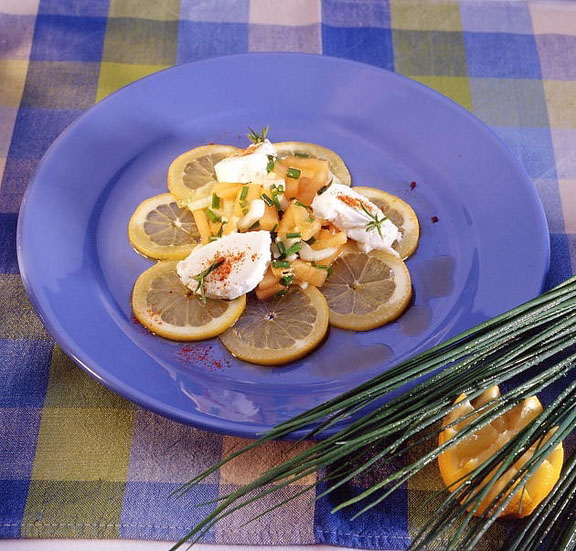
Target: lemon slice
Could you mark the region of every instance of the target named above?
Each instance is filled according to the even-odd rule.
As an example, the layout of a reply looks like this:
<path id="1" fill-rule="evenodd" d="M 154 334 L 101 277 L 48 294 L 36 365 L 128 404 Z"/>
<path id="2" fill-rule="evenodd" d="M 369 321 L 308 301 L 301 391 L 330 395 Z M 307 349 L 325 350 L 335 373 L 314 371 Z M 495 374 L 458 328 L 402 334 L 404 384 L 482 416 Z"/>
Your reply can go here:
<path id="1" fill-rule="evenodd" d="M 351 176 L 345 163 L 339 155 L 327 148 L 314 144 L 303 142 L 279 142 L 273 144 L 276 149 L 277 153 L 280 158 L 292 155 L 304 155 L 328 161 L 330 171 L 339 179 L 342 184 L 349 186 L 351 185 Z"/>
<path id="2" fill-rule="evenodd" d="M 315 348 L 322 340 L 327 330 L 329 321 L 329 313 L 326 301 L 320 292 L 313 286 L 303 289 L 294 286 L 284 297 L 261 301 L 254 296 L 249 296 L 247 303 L 246 310 L 235 325 L 220 336 L 220 340 L 233 355 L 243 360 L 257 364 L 270 365 L 285 364 L 300 358 Z"/>
<path id="3" fill-rule="evenodd" d="M 453 492 L 462 482 L 461 477 L 465 476 L 491 456 L 543 411 L 542 405 L 536 396 L 531 396 L 521 402 L 509 411 L 485 425 L 442 453 L 438 458 L 439 469 L 446 486 Z M 499 515 L 519 518 L 528 516 L 549 493 L 559 478 L 563 461 L 563 447 L 560 443 L 535 470 L 527 480 L 524 487 L 517 492 Z M 500 396 L 500 389 L 496 386 L 488 389 L 471 402 L 464 393 L 455 400 L 460 406 L 450 412 L 445 418 L 442 424 L 443 428 Z M 515 464 L 500 477 L 483 500 L 475 515 L 482 515 L 488 506 L 516 473 L 518 468 L 526 462 L 536 451 L 536 443 L 521 456 Z M 472 415 L 459 423 L 447 428 L 439 434 L 439 445 L 443 444 L 465 428 L 476 416 Z"/>
<path id="4" fill-rule="evenodd" d="M 410 275 L 403 261 L 398 258 L 380 251 L 374 251 L 369 254 L 360 253 L 354 247 L 350 247 L 331 264 L 333 270 L 320 290 L 326 298 L 330 311 L 330 323 L 341 328 L 359 331 L 373 329 L 392 321 L 402 314 L 410 302 L 412 292 Z"/>
<path id="5" fill-rule="evenodd" d="M 135 283 L 132 296 L 132 305 L 134 314 L 139 321 L 152 332 L 168 339 L 180 341 L 193 341 L 211 338 L 226 330 L 237 320 L 244 310 L 246 303 L 245 295 L 231 301 L 207 299 L 205 306 L 201 301 L 199 296 L 188 289 L 180 280 L 176 271 L 177 261 L 161 261 L 141 274 Z"/>
<path id="6" fill-rule="evenodd" d="M 201 240 L 193 215 L 187 208 L 179 206 L 173 196 L 169 193 L 164 193 L 147 199 L 139 205 L 129 221 L 128 232 L 130 242 L 135 249 L 146 256 L 156 259 L 182 259 L 189 255 L 191 251 Z"/>
<path id="7" fill-rule="evenodd" d="M 402 259 L 408 258 L 416 249 L 418 245 L 419 235 L 419 224 L 418 219 L 414 211 L 410 205 L 396 196 L 375 188 L 359 186 L 353 189 L 363 195 L 379 207 L 383 212 L 402 232 L 402 238 L 393 244 L 393 248 L 398 252 Z"/>
<path id="8" fill-rule="evenodd" d="M 203 196 L 203 190 L 207 196 L 210 185 L 217 182 L 213 166 L 226 157 L 239 150 L 236 146 L 214 144 L 197 147 L 182 154 L 173 161 L 168 169 L 167 180 L 168 190 L 183 204 L 194 199 L 198 193 Z"/>

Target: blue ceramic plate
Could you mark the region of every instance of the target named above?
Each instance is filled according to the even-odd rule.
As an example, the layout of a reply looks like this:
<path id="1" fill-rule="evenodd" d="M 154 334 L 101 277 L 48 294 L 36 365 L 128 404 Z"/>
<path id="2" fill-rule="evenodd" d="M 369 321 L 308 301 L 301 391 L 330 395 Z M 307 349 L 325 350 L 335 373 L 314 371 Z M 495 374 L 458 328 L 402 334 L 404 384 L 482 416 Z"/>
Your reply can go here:
<path id="1" fill-rule="evenodd" d="M 534 297 L 540 292 L 549 261 L 548 231 L 538 196 L 522 167 L 484 125 L 450 100 L 406 78 L 370 66 L 334 58 L 293 54 L 251 54 L 207 60 L 163 71 L 124 88 L 89 110 L 54 143 L 44 158 L 24 200 L 19 221 L 18 250 L 21 271 L 31 300 L 54 339 L 80 366 L 106 386 L 142 406 L 179 421 L 228 434 L 252 436 L 354 386 L 446 338 Z M 171 160 L 187 149 L 211 142 L 245 146 L 247 127 L 262 128 L 268 124 L 272 141 L 296 140 L 317 143 L 339 152 L 348 165 L 355 184 L 379 187 L 411 203 L 421 222 L 420 249 L 407 261 L 414 283 L 414 303 L 398 322 L 364 334 L 332 329 L 325 343 L 308 357 L 281 368 L 261 368 L 233 359 L 215 339 L 195 345 L 182 345 L 152 335 L 132 320 L 130 292 L 136 277 L 153 263 L 134 253 L 126 236 L 129 217 L 143 199 L 166 191 L 165 175 Z"/>

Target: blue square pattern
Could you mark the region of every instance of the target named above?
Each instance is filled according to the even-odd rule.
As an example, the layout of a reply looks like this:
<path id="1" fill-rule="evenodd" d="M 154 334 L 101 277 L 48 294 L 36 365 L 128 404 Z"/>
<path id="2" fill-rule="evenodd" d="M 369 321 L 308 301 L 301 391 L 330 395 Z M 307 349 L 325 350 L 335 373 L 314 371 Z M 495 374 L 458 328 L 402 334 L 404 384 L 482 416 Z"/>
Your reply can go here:
<path id="1" fill-rule="evenodd" d="M 389 28 L 391 23 L 390 9 L 388 0 L 367 0 L 360 2 L 356 0 L 322 0 L 322 21 L 326 24 L 331 26 L 346 27 L 382 27 Z"/>
<path id="2" fill-rule="evenodd" d="M 20 535 L 20 525 L 24 514 L 29 486 L 29 480 L 0 480 L 0 538 L 18 538 Z"/>
<path id="3" fill-rule="evenodd" d="M 315 539 L 317 543 L 355 547 L 367 549 L 405 550 L 409 543 L 408 526 L 408 514 L 407 491 L 403 488 L 394 492 L 379 504 L 353 520 L 351 519 L 367 502 L 351 506 L 335 514 L 331 514 L 332 507 L 361 493 L 363 488 L 352 488 L 348 485 L 340 488 L 317 501 L 315 511 Z M 319 494 L 326 489 L 325 484 L 320 484 L 317 490 Z"/>
<path id="4" fill-rule="evenodd" d="M 467 32 L 463 33 L 468 65 L 468 72 L 471 77 L 511 78 L 540 79 L 542 76 L 538 52 L 534 35 Z"/>
<path id="5" fill-rule="evenodd" d="M 516 158 L 521 162 L 530 177 L 534 179 L 556 179 L 555 160 L 554 151 L 550 132 L 549 128 L 509 127 L 491 126 L 492 130 L 496 133 L 511 151 Z"/>
<path id="6" fill-rule="evenodd" d="M 0 408 L 0 480 L 23 480 L 30 479 L 33 467 L 42 412 L 42 408 L 14 408 Z"/>
<path id="7" fill-rule="evenodd" d="M 394 70 L 392 33 L 390 29 L 382 28 L 350 28 L 334 27 L 322 24 L 322 33 L 323 53 L 329 55 L 363 62 L 390 70 Z"/>
<path id="8" fill-rule="evenodd" d="M 205 58 L 231 54 L 244 53 L 248 52 L 248 35 L 249 29 L 248 24 L 238 23 L 201 23 L 181 20 L 179 27 L 177 62 L 184 63 Z"/>
<path id="9" fill-rule="evenodd" d="M 218 497 L 218 484 L 202 484 L 193 488 L 178 500 L 168 494 L 179 488 L 182 484 L 172 483 L 128 482 L 125 489 L 123 508 L 120 523 L 120 536 L 124 538 L 143 538 L 173 540 L 178 540 L 195 524 L 199 522 L 213 509 L 215 505 L 198 506 L 198 504 Z M 203 539 L 203 543 L 210 543 L 214 541 L 213 533 L 208 533 Z"/>
<path id="10" fill-rule="evenodd" d="M 17 262 L 16 241 L 17 215 L 14 213 L 0 213 L 0 244 L 3 244 L 0 248 L 0 274 L 18 274 L 19 270 Z M 0 356 L 0 366 L 3 359 Z"/>
<path id="11" fill-rule="evenodd" d="M 545 285 L 545 289 L 549 289 L 559 284 L 569 278 L 575 271 L 576 266 L 572 266 L 571 257 L 576 264 L 576 234 L 560 234 L 550 233 L 551 257 L 551 268 L 548 274 Z"/>
<path id="12" fill-rule="evenodd" d="M 23 407 L 42 407 L 47 386 L 52 349 L 51 341 L 33 340 L 14 340 L 0 339 L 0 382 L 0 407 L 14 408 Z"/>
<path id="13" fill-rule="evenodd" d="M 80 2 L 77 0 L 41 0 L 38 10 L 39 14 L 79 16 L 83 17 L 87 16 L 106 17 L 108 13 L 109 0 L 90 0 L 87 2 Z"/>
<path id="14" fill-rule="evenodd" d="M 33 43 L 30 58 L 34 60 L 59 61 L 100 61 L 102 57 L 103 46 L 106 28 L 106 18 L 100 17 L 77 17 L 65 15 L 57 15 L 39 14 L 37 17 Z"/>
<path id="15" fill-rule="evenodd" d="M 67 110 L 26 108 L 20 107 L 13 132 L 13 136 L 8 156 L 17 159 L 39 160 L 47 149 L 69 124 L 75 120 L 84 111 L 80 110 Z"/>

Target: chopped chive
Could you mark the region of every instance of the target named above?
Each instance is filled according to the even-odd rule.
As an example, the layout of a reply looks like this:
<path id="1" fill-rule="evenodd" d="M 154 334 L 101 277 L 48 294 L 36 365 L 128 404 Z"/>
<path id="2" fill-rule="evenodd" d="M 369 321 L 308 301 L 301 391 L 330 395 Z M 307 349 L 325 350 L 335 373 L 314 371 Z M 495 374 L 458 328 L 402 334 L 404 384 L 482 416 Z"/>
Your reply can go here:
<path id="1" fill-rule="evenodd" d="M 301 249 L 301 243 L 299 242 L 292 245 L 287 249 L 285 251 L 285 255 L 288 256 L 289 256 L 296 253 L 297 252 Z"/>
<path id="2" fill-rule="evenodd" d="M 294 155 L 295 156 L 301 158 L 310 158 L 311 156 L 311 155 L 304 153 L 299 152 L 295 152 Z"/>
<path id="3" fill-rule="evenodd" d="M 220 204 L 220 200 L 219 196 L 214 193 L 212 195 L 211 207 L 214 209 L 215 209 L 219 208 Z"/>
<path id="4" fill-rule="evenodd" d="M 273 194 L 272 197 L 273 202 L 275 207 L 278 211 L 282 210 L 279 201 L 277 194 Z"/>
<path id="5" fill-rule="evenodd" d="M 301 233 L 299 232 L 295 233 L 288 233 L 286 234 L 286 238 L 301 238 Z"/>
<path id="6" fill-rule="evenodd" d="M 284 289 L 275 293 L 274 298 L 280 298 L 287 294 L 287 289 Z"/>
<path id="7" fill-rule="evenodd" d="M 290 262 L 286 261 L 277 260 L 272 262 L 274 268 L 290 268 Z"/>
<path id="8" fill-rule="evenodd" d="M 249 212 L 249 208 L 247 206 L 243 206 L 245 207 L 242 207 L 242 211 L 243 215 L 245 215 Z"/>
<path id="9" fill-rule="evenodd" d="M 284 244 L 280 241 L 277 242 L 277 247 L 281 257 L 285 257 L 286 255 L 286 249 Z"/>
<path id="10" fill-rule="evenodd" d="M 250 231 L 257 228 L 259 225 L 259 221 L 257 221 L 251 225 L 248 229 L 248 231 Z"/>
<path id="11" fill-rule="evenodd" d="M 294 278 L 294 275 L 292 274 L 288 274 L 290 275 L 283 276 L 280 280 L 280 284 L 286 287 L 290 286 Z"/>
<path id="12" fill-rule="evenodd" d="M 278 225 L 279 224 L 275 224 L 273 228 L 271 230 L 272 234 L 274 232 L 276 232 Z"/>
<path id="13" fill-rule="evenodd" d="M 209 241 L 212 242 L 217 240 L 219 238 L 216 236 L 211 235 L 209 238 Z"/>
<path id="14" fill-rule="evenodd" d="M 312 245 L 316 240 L 316 238 L 314 237 L 312 237 L 306 241 L 307 244 Z"/>
<path id="15" fill-rule="evenodd" d="M 240 198 L 241 201 L 245 200 L 248 192 L 248 186 L 244 186 L 241 191 Z"/>
<path id="16" fill-rule="evenodd" d="M 227 224 L 227 221 L 223 221 L 223 222 L 220 227 L 217 233 L 217 237 L 221 237 L 223 233 L 223 229 L 225 224 Z"/>
<path id="17" fill-rule="evenodd" d="M 209 219 L 214 222 L 219 222 L 221 221 L 221 217 L 216 214 L 209 208 L 208 207 L 205 211 L 206 214 Z"/>
<path id="18" fill-rule="evenodd" d="M 284 185 L 281 184 L 277 186 L 277 188 L 280 193 L 284 192 L 285 188 Z"/>
<path id="19" fill-rule="evenodd" d="M 275 204 L 274 202 L 267 194 L 263 193 L 261 195 L 262 200 L 269 206 L 271 207 L 275 206 Z"/>
<path id="20" fill-rule="evenodd" d="M 286 172 L 286 176 L 289 178 L 296 179 L 300 178 L 301 172 L 299 169 L 294 168 L 290 167 L 291 168 L 288 168 Z"/>
<path id="21" fill-rule="evenodd" d="M 277 159 L 277 158 L 272 155 L 268 155 L 268 161 L 266 169 L 267 173 L 269 173 L 274 169 Z"/>
<path id="22" fill-rule="evenodd" d="M 318 190 L 317 195 L 321 195 L 322 194 L 332 185 L 333 181 L 332 179 L 329 183 L 324 186 L 323 186 Z"/>
<path id="23" fill-rule="evenodd" d="M 297 200 L 295 202 L 296 205 L 307 209 L 308 207 L 304 204 Z"/>
<path id="24" fill-rule="evenodd" d="M 325 265 L 316 264 L 315 262 L 311 262 L 312 266 L 318 269 L 326 270 L 328 273 L 328 275 L 331 275 L 333 273 L 333 269 L 331 266 Z"/>
<path id="25" fill-rule="evenodd" d="M 309 215 L 307 220 L 309 221 L 307 222 L 314 222 L 315 218 L 311 215 Z"/>

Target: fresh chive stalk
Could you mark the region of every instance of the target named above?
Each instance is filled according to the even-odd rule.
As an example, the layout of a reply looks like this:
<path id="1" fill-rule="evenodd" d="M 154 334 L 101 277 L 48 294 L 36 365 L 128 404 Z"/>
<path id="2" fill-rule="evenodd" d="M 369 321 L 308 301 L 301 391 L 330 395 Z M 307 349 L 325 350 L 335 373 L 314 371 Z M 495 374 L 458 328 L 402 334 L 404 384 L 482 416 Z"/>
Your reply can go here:
<path id="1" fill-rule="evenodd" d="M 216 222 L 220 222 L 222 218 L 215 213 L 209 208 L 206 208 L 205 212 L 207 216 L 211 221 Z"/>
<path id="2" fill-rule="evenodd" d="M 248 186 L 243 186 L 241 190 L 240 197 L 239 196 L 240 201 L 245 201 L 249 190 Z"/>
<path id="3" fill-rule="evenodd" d="M 273 266 L 273 267 L 281 269 L 284 268 L 290 268 L 290 262 L 286 261 L 276 260 L 272 262 Z"/>
<path id="4" fill-rule="evenodd" d="M 286 249 L 284 254 L 288 257 L 300 251 L 302 246 L 300 242 L 297 242 L 292 245 L 288 248 Z"/>
<path id="5" fill-rule="evenodd" d="M 295 277 L 294 274 L 289 274 L 280 278 L 280 284 L 286 287 L 289 287 Z"/>
<path id="6" fill-rule="evenodd" d="M 278 251 L 281 257 L 285 257 L 286 255 L 286 248 L 283 242 L 282 241 L 278 241 L 276 245 L 277 245 Z"/>
<path id="7" fill-rule="evenodd" d="M 302 236 L 300 232 L 295 232 L 293 233 L 287 233 L 286 236 L 288 238 L 301 238 Z"/>
<path id="8" fill-rule="evenodd" d="M 219 196 L 214 193 L 212 195 L 211 205 L 212 209 L 218 209 L 220 206 L 220 200 Z"/>
<path id="9" fill-rule="evenodd" d="M 300 170 L 295 168 L 289 167 L 286 172 L 286 177 L 293 179 L 297 179 L 300 178 L 301 172 Z"/>
<path id="10" fill-rule="evenodd" d="M 554 448 L 576 428 L 576 277 L 572 277 L 548 292 L 522 305 L 459 334 L 393 367 L 351 390 L 282 423 L 193 478 L 173 493 L 180 497 L 232 459 L 265 443 L 299 431 L 306 438 L 322 437 L 291 458 L 270 469 L 251 482 L 217 499 L 214 510 L 192 528 L 174 547 L 198 540 L 219 521 L 238 509 L 247 506 L 316 472 L 329 474 L 319 475 L 316 483 L 283 500 L 281 504 L 288 502 L 320 482 L 327 488 L 318 497 L 327 495 L 360 475 L 366 475 L 381 465 L 387 465 L 386 474 L 359 494 L 337 505 L 333 511 L 356 506 L 355 517 L 371 509 L 438 458 L 443 451 L 469 437 L 483 426 L 514 408 L 519 402 L 555 384 L 562 383 L 565 388 L 548 407 L 505 445 L 461 480 L 462 484 L 450 494 L 446 489 L 442 502 L 414 539 L 411 549 L 424 551 L 439 542 L 446 551 L 468 551 L 474 548 L 515 494 L 521 495 L 526 480 Z M 571 458 L 558 484 L 538 508 L 531 519 L 516 530 L 509 544 L 497 551 L 575 550 L 576 459 Z M 442 446 L 436 446 L 441 420 L 458 406 L 453 401 L 463 392 L 472 400 L 494 385 L 510 389 L 475 412 L 464 415 L 452 424 L 468 419 L 470 423 Z M 513 475 L 481 516 L 475 521 L 472 516 L 501 476 L 534 444 L 538 449 Z M 418 451 L 426 443 L 429 451 Z"/>
<path id="11" fill-rule="evenodd" d="M 266 169 L 267 173 L 269 173 L 274 169 L 277 159 L 276 157 L 272 155 L 268 155 L 268 161 Z"/>
<path id="12" fill-rule="evenodd" d="M 274 207 L 275 205 L 274 201 L 265 193 L 262 193 L 261 196 L 262 199 L 266 204 L 267 205 L 271 207 Z"/>
<path id="13" fill-rule="evenodd" d="M 294 155 L 295 156 L 301 158 L 310 158 L 311 156 L 311 155 L 304 153 L 299 152 L 295 152 Z"/>
<path id="14" fill-rule="evenodd" d="M 248 231 L 249 231 L 253 230 L 259 227 L 259 221 L 255 221 L 248 229 Z"/>

